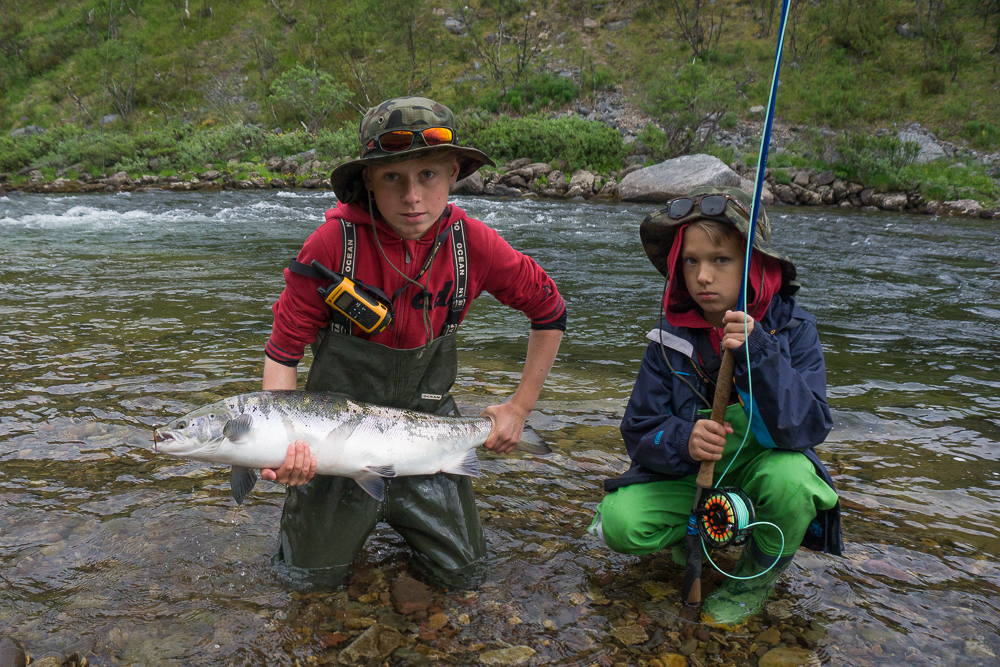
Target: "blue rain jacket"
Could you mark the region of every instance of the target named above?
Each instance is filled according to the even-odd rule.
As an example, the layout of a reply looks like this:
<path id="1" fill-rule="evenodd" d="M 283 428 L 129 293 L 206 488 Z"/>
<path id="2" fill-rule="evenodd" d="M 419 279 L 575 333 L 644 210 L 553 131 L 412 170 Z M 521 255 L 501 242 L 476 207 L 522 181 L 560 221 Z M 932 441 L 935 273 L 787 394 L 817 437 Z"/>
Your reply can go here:
<path id="1" fill-rule="evenodd" d="M 750 426 L 761 446 L 803 452 L 815 466 L 818 474 L 833 488 L 833 480 L 813 448 L 823 442 L 832 428 L 832 417 L 826 401 L 825 364 L 814 317 L 796 305 L 792 297 L 779 294 L 773 298 L 763 318 L 757 322 L 745 345 L 735 350 L 735 381 L 744 405 L 750 405 L 746 350 L 749 346 L 753 396 Z M 694 367 L 697 357 L 694 331 L 686 327 L 674 327 L 664 319 L 648 336 L 650 340 L 620 428 L 632 465 L 623 476 L 604 481 L 607 492 L 631 484 L 674 479 L 697 474 L 700 463 L 689 457 L 688 440 L 699 415 L 698 410 L 708 407 L 683 380 L 690 382 L 711 404 L 715 388 L 701 380 Z M 818 514 L 801 546 L 841 556 L 843 547 L 839 505 Z M 664 355 L 676 372 L 671 372 Z"/>

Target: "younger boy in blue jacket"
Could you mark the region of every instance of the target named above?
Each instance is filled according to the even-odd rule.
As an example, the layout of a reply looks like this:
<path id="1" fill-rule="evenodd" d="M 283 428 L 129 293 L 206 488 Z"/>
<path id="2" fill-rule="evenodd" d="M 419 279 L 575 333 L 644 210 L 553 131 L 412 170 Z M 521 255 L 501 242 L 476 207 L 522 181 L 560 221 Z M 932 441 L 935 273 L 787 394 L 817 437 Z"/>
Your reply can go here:
<path id="1" fill-rule="evenodd" d="M 769 247 L 770 226 L 762 211 L 759 218 L 746 295 L 746 313 L 736 311 L 742 281 L 751 197 L 736 188 L 698 188 L 644 220 L 639 233 L 651 262 L 668 280 L 663 303 L 664 318 L 653 331 L 620 429 L 633 465 L 621 478 L 605 480 L 606 495 L 589 530 L 617 552 L 643 554 L 682 544 L 696 489 L 695 480 L 701 461 L 714 460 L 714 485 L 741 488 L 752 502 L 757 521 L 776 525 L 756 527 L 732 575 L 704 602 L 704 621 L 725 626 L 740 625 L 763 606 L 778 577 L 800 545 L 840 556 L 842 548 L 838 499 L 830 475 L 814 451 L 832 429 L 832 417 L 826 401 L 825 364 L 814 317 L 797 306 L 792 296 L 797 290 L 795 265 Z M 709 420 L 722 353 L 728 348 L 735 352 L 734 380 L 724 426 Z"/>

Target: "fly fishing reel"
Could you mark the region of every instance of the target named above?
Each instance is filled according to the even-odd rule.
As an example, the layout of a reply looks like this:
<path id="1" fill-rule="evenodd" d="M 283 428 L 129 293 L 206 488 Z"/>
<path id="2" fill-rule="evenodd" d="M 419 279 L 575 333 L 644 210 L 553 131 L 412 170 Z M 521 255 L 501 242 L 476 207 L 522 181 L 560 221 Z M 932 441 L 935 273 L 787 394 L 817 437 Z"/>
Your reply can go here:
<path id="1" fill-rule="evenodd" d="M 711 549 L 717 549 L 729 546 L 741 546 L 748 540 L 753 531 L 755 516 L 753 506 L 747 495 L 740 488 L 728 487 L 712 489 L 703 495 L 695 514 L 699 532 L 706 546 Z"/>

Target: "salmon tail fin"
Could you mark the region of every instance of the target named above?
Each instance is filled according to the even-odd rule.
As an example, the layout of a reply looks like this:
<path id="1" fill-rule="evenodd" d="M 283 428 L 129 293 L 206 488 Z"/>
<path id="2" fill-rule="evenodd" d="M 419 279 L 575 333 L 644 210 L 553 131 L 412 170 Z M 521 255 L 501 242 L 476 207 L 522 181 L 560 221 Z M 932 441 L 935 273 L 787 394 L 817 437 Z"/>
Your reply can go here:
<path id="1" fill-rule="evenodd" d="M 516 449 L 520 451 L 536 455 L 545 455 L 553 452 L 530 426 L 525 425 L 520 442 L 517 444 Z"/>
<path id="2" fill-rule="evenodd" d="M 239 466 L 232 466 L 230 483 L 232 496 L 237 503 L 241 505 L 254 487 L 258 479 L 258 476 L 255 470 L 247 467 Z"/>

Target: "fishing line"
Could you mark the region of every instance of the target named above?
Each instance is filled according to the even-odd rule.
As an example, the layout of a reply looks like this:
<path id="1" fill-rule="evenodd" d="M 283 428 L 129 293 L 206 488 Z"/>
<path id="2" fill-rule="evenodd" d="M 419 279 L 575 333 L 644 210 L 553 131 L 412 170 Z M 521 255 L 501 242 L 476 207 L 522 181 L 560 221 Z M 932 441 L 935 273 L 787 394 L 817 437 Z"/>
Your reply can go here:
<path id="1" fill-rule="evenodd" d="M 743 439 L 728 466 L 713 487 L 714 492 L 702 501 L 702 507 L 707 507 L 711 501 L 718 505 L 715 511 L 726 511 L 726 519 L 732 518 L 734 527 L 750 540 L 749 532 L 757 525 L 769 525 L 778 530 L 784 552 L 784 534 L 779 527 L 769 522 L 753 522 L 752 517 L 744 512 L 748 507 L 752 512 L 752 507 L 745 495 L 727 493 L 719 485 L 732 466 L 746 442 L 752 429 L 754 401 L 748 342 L 749 334 L 747 322 L 747 293 L 753 245 L 755 238 L 764 178 L 764 168 L 767 162 L 781 62 L 789 1 L 784 0 L 783 4 L 777 48 L 767 110 L 758 161 L 754 195 L 751 207 L 746 250 L 740 294 L 736 310 L 744 312 L 744 345 L 747 364 L 748 404 L 744 408 L 747 414 L 747 428 Z M 721 571 L 708 554 L 707 540 L 702 538 L 702 548 L 711 565 L 725 576 L 735 579 L 750 579 L 761 576 L 772 569 L 781 557 L 779 555 L 765 571 L 749 577 L 737 577 Z M 756 292 L 759 299 L 762 293 L 765 262 L 761 262 L 761 288 Z M 747 523 L 740 524 L 741 519 Z"/>

